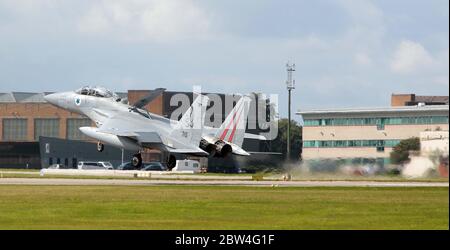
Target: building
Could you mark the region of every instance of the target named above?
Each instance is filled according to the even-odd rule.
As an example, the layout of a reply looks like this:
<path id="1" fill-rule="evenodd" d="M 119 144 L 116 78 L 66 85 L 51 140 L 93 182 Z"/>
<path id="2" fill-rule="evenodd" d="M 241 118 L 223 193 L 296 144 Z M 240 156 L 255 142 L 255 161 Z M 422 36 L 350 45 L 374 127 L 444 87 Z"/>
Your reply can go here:
<path id="1" fill-rule="evenodd" d="M 426 155 L 431 155 L 437 152 L 440 154 L 449 156 L 449 132 L 447 131 L 425 131 L 420 133 L 421 150 L 421 154 Z"/>
<path id="2" fill-rule="evenodd" d="M 420 106 L 398 106 L 382 108 L 362 108 L 321 110 L 300 111 L 296 113 L 302 116 L 304 121 L 303 132 L 303 144 L 302 159 L 307 160 L 317 160 L 321 159 L 334 160 L 347 163 L 364 164 L 368 162 L 376 162 L 380 165 L 389 164 L 389 156 L 392 148 L 402 140 L 413 137 L 419 137 L 421 132 L 438 130 L 449 131 L 448 119 L 449 105 L 438 105 Z"/>
<path id="3" fill-rule="evenodd" d="M 449 105 L 449 96 L 421 96 L 413 94 L 392 94 L 391 97 L 391 106 L 395 107 L 398 106 L 406 106 L 427 105 Z"/>
<path id="4" fill-rule="evenodd" d="M 77 128 L 81 126 L 91 126 L 90 120 L 75 113 L 72 113 L 47 103 L 43 98 L 46 93 L 32 93 L 14 92 L 12 93 L 0 93 L 0 137 L 2 142 L 33 142 L 38 141 L 39 136 L 44 136 L 55 137 L 73 140 L 83 140 L 87 139 Z"/>
<path id="5" fill-rule="evenodd" d="M 88 118 L 56 107 L 46 102 L 43 97 L 50 92 L 41 93 L 13 92 L 11 93 L 0 93 L 0 167 L 22 167 L 29 166 L 36 168 L 45 167 L 52 163 L 59 163 L 74 167 L 79 159 L 88 160 L 105 160 L 98 157 L 106 157 L 114 161 L 120 160 L 119 151 L 112 151 L 109 156 L 94 154 L 88 151 L 94 146 L 78 146 L 75 155 L 71 145 L 86 145 L 96 143 L 80 133 L 79 126 L 95 126 Z M 165 91 L 144 107 L 149 111 L 170 118 L 173 112 L 180 107 L 181 103 L 171 101 L 178 93 L 187 96 L 192 103 L 192 93 L 186 92 Z M 270 151 L 269 143 L 256 140 L 246 139 L 243 146 L 245 150 L 255 153 L 253 159 L 264 159 L 264 152 Z M 221 100 L 223 113 L 217 113 L 212 117 L 207 117 L 205 125 L 210 125 L 218 118 L 222 123 L 233 106 L 225 106 L 225 99 L 231 97 L 223 94 L 214 94 L 216 98 Z M 133 103 L 149 94 L 151 90 L 131 90 L 117 94 L 122 98 L 127 98 L 129 102 Z M 238 159 L 210 159 L 207 164 L 214 168 L 220 166 L 237 167 Z M 263 131 L 257 123 L 257 119 L 250 119 L 247 127 L 247 132 L 258 134 Z M 159 153 L 153 150 L 148 150 L 143 155 L 144 161 L 157 160 L 161 158 L 154 155 Z M 46 144 L 51 144 L 52 153 L 43 153 Z M 257 109 L 258 101 L 251 104 L 253 109 Z M 127 151 L 125 161 L 129 160 L 131 154 Z M 45 143 L 38 144 L 42 137 Z M 57 148 L 58 155 L 53 153 Z"/>

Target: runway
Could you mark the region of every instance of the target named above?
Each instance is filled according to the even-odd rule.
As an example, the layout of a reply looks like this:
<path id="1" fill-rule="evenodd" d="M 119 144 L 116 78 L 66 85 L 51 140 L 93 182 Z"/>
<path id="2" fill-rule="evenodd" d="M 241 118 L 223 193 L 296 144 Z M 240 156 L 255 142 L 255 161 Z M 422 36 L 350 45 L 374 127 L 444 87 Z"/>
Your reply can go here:
<path id="1" fill-rule="evenodd" d="M 229 186 L 257 186 L 280 187 L 449 187 L 449 182 L 424 182 L 372 181 L 259 181 L 237 180 L 203 180 L 199 181 L 187 180 L 134 180 L 108 179 L 80 179 L 58 178 L 0 178 L 0 185 L 71 185 L 75 186 L 80 185 L 91 185 L 114 186 L 140 186 L 163 185 L 206 185 Z"/>

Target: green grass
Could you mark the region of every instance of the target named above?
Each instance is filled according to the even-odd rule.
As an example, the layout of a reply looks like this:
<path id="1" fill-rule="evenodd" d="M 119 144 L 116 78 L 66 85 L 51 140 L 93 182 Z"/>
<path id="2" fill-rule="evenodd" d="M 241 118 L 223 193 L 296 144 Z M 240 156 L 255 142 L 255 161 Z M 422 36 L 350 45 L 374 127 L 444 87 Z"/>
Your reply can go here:
<path id="1" fill-rule="evenodd" d="M 40 176 L 39 173 L 34 174 L 22 173 L 2 173 L 0 171 L 0 174 L 2 174 L 3 178 L 27 178 L 56 179 L 110 179 L 108 180 L 115 179 L 131 180 L 142 179 L 147 179 L 145 178 L 138 178 L 127 176 L 105 176 L 83 175 L 65 175 L 47 174 L 43 176 Z"/>
<path id="2" fill-rule="evenodd" d="M 5 171 L 23 172 L 38 172 L 41 170 L 39 169 L 34 169 L 18 168 L 0 168 L 0 172 Z"/>
<path id="3" fill-rule="evenodd" d="M 449 229 L 449 195 L 448 188 L 286 188 L 250 187 L 187 186 L 25 186 L 4 185 L 0 187 L 0 229 L 445 229 Z"/>

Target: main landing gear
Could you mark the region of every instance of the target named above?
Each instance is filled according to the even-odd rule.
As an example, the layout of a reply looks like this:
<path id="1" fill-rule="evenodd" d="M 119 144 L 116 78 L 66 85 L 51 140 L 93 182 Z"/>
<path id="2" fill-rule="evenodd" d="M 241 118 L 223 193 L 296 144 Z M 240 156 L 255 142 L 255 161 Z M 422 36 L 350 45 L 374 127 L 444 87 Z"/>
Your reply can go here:
<path id="1" fill-rule="evenodd" d="M 142 157 L 140 153 L 133 155 L 132 160 L 131 162 L 134 168 L 141 168 L 142 164 Z"/>
<path id="2" fill-rule="evenodd" d="M 176 157 L 173 155 L 169 154 L 168 158 L 167 159 L 167 166 L 170 172 L 176 165 Z"/>

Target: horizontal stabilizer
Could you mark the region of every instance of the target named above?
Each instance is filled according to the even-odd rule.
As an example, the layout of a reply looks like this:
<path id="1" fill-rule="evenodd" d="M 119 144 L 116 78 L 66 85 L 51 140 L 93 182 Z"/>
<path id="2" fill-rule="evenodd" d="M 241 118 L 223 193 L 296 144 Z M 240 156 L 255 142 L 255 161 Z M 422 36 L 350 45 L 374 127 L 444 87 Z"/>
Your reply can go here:
<path id="1" fill-rule="evenodd" d="M 168 152 L 172 153 L 187 154 L 201 156 L 206 156 L 210 155 L 208 153 L 204 151 L 199 148 L 196 149 L 192 148 L 174 148 L 166 147 Z"/>
<path id="2" fill-rule="evenodd" d="M 264 136 L 255 134 L 247 133 L 245 133 L 244 136 L 244 138 L 249 139 L 262 140 L 266 140 L 268 139 Z"/>

